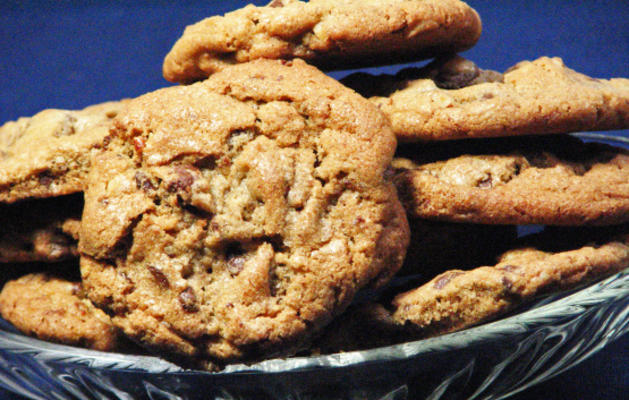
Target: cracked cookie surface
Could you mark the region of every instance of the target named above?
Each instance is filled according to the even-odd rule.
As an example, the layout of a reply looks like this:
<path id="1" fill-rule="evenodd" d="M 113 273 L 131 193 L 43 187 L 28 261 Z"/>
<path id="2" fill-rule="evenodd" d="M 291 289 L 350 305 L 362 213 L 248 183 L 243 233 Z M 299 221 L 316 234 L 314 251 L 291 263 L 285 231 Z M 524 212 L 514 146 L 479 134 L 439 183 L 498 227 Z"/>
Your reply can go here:
<path id="1" fill-rule="evenodd" d="M 605 225 L 622 223 L 629 219 L 629 153 L 623 149 L 595 143 L 584 143 L 571 136 L 560 136 L 521 137 L 517 140 L 501 141 L 502 153 L 491 154 L 492 144 L 500 142 L 495 139 L 479 142 L 487 145 L 486 154 L 467 154 L 440 161 L 421 163 L 422 154 L 417 154 L 417 160 L 397 159 L 393 165 L 398 167 L 398 174 L 393 178 L 409 213 L 417 217 L 455 222 L 469 222 L 487 224 Z"/>
<path id="2" fill-rule="evenodd" d="M 16 280 L 7 282 L 0 293 L 0 315 L 25 334 L 44 340 L 104 351 L 114 351 L 120 349 L 120 332 L 112 323 L 110 318 L 101 310 L 95 307 L 86 297 L 80 283 L 72 282 L 43 273 L 37 273 L 24 276 Z"/>
<path id="3" fill-rule="evenodd" d="M 250 5 L 222 16 L 211 17 L 188 27 L 164 60 L 163 75 L 169 81 L 187 83 L 204 78 L 230 65 L 259 58 L 276 59 L 301 58 L 320 68 L 337 69 L 400 62 L 432 57 L 438 54 L 462 51 L 474 45 L 480 36 L 481 24 L 478 14 L 463 2 L 456 0 L 313 0 L 306 2 L 291 0 L 274 0 L 263 8 Z"/>
<path id="4" fill-rule="evenodd" d="M 210 368 L 209 364 L 251 360 L 294 353 L 313 334 L 349 305 L 358 288 L 384 283 L 400 268 L 408 241 L 408 224 L 392 184 L 383 177 L 395 149 L 395 140 L 385 117 L 369 102 L 298 59 L 293 62 L 260 60 L 228 68 L 197 84 L 168 88 L 134 99 L 115 121 L 109 148 L 94 159 L 86 193 L 80 244 L 82 279 L 91 300 L 112 313 L 114 323 L 136 341 L 183 363 Z"/>
<path id="5" fill-rule="evenodd" d="M 90 154 L 102 146 L 107 137 L 111 121 L 123 106 L 124 101 L 98 104 L 78 111 L 51 109 L 45 110 L 31 117 L 26 117 L 6 123 L 0 127 L 0 202 L 11 203 L 22 199 L 50 197 L 82 192 L 89 167 Z"/>
<path id="6" fill-rule="evenodd" d="M 373 76 L 363 73 L 351 75 L 341 81 L 372 100 L 390 119 L 395 133 L 400 141 L 423 141 L 536 134 L 570 133 L 570 132 L 629 128 L 629 79 L 617 78 L 608 80 L 591 78 L 566 67 L 560 58 L 543 57 L 533 61 L 523 61 L 510 68 L 503 74 L 493 71 L 480 69 L 472 62 L 457 56 L 450 59 L 436 61 L 421 69 L 406 69 L 393 76 L 389 75 Z"/>

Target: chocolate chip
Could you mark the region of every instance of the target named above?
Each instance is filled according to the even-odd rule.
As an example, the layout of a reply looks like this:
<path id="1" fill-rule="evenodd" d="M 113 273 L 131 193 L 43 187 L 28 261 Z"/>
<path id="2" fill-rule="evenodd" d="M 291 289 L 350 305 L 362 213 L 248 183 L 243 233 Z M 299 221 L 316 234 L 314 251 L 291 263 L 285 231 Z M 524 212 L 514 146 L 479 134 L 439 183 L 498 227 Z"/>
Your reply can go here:
<path id="1" fill-rule="evenodd" d="M 124 272 L 120 272 L 118 275 L 126 282 L 126 286 L 120 292 L 124 295 L 128 295 L 134 292 L 135 290 L 135 286 L 133 282 Z"/>
<path id="2" fill-rule="evenodd" d="M 439 290 L 444 288 L 452 279 L 458 276 L 463 274 L 463 272 L 454 271 L 450 271 L 441 275 L 435 282 L 433 286 L 434 288 Z"/>
<path id="3" fill-rule="evenodd" d="M 383 176 L 386 181 L 390 180 L 396 175 L 397 171 L 390 165 L 385 169 Z"/>
<path id="4" fill-rule="evenodd" d="M 197 304 L 197 300 L 194 291 L 191 287 L 187 287 L 185 290 L 180 293 L 178 298 L 181 305 L 183 309 L 187 312 L 198 312 L 199 309 Z"/>
<path id="5" fill-rule="evenodd" d="M 245 262 L 246 262 L 246 257 L 244 256 L 233 256 L 235 257 L 228 258 L 227 264 L 227 268 L 229 272 L 233 275 L 237 275 L 243 270 Z"/>
<path id="6" fill-rule="evenodd" d="M 54 182 L 54 178 L 47 172 L 43 172 L 45 173 L 40 174 L 38 178 L 39 183 L 47 188 L 49 188 L 52 184 Z"/>
<path id="7" fill-rule="evenodd" d="M 147 192 L 156 188 L 150 180 L 148 176 L 140 171 L 137 171 L 135 175 L 136 188 L 141 189 L 145 192 Z"/>
<path id="8" fill-rule="evenodd" d="M 505 276 L 503 276 L 502 279 L 502 283 L 506 290 L 511 291 L 513 287 L 513 283 L 510 279 Z"/>
<path id="9" fill-rule="evenodd" d="M 473 62 L 466 60 L 467 61 L 456 63 L 452 65 L 445 64 L 442 69 L 435 78 L 435 84 L 439 87 L 445 89 L 459 89 L 467 86 L 480 74 L 480 70 Z"/>
<path id="10" fill-rule="evenodd" d="M 216 166 L 216 156 L 205 156 L 207 157 L 203 157 L 193 163 L 196 168 L 205 169 L 214 169 Z"/>
<path id="11" fill-rule="evenodd" d="M 492 186 L 492 178 L 490 174 L 489 176 L 480 181 L 479 181 L 477 186 L 480 188 L 486 189 L 487 188 L 491 188 Z"/>
<path id="12" fill-rule="evenodd" d="M 147 267 L 157 282 L 160 287 L 165 289 L 170 287 L 168 279 L 166 276 L 159 268 L 150 265 Z"/>
<path id="13" fill-rule="evenodd" d="M 174 167 L 174 171 L 178 177 L 174 181 L 170 182 L 168 186 L 168 191 L 172 192 L 183 191 L 187 191 L 194 182 L 194 177 L 190 171 L 185 166 L 178 165 Z"/>
<path id="14" fill-rule="evenodd" d="M 517 162 L 516 163 L 514 167 L 514 172 L 513 172 L 515 176 L 519 175 L 523 169 L 521 163 Z"/>
<path id="15" fill-rule="evenodd" d="M 111 119 L 115 118 L 118 114 L 118 111 L 116 110 L 109 110 L 111 111 L 107 111 L 105 115 L 106 115 L 107 118 Z"/>
<path id="16" fill-rule="evenodd" d="M 240 243 L 236 242 L 231 242 L 233 243 L 228 243 L 225 247 L 225 258 L 227 261 L 227 270 L 233 275 L 231 276 L 237 275 L 241 272 L 244 267 L 247 260 L 247 256 Z M 210 222 L 210 227 L 212 224 Z"/>
<path id="17" fill-rule="evenodd" d="M 508 264 L 503 266 L 497 267 L 497 268 L 504 271 L 511 272 L 513 273 L 518 271 L 520 267 L 518 266 Z"/>
<path id="18" fill-rule="evenodd" d="M 284 6 L 283 1 L 284 0 L 272 0 L 268 5 L 268 7 L 277 8 L 282 7 Z"/>

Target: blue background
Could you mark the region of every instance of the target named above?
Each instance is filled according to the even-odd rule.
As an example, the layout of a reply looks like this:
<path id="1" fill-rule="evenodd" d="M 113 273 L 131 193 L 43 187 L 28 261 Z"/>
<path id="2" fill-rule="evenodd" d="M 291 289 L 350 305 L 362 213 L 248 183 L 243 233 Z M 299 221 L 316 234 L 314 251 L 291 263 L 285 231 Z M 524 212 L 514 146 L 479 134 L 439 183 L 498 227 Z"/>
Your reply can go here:
<path id="1" fill-rule="evenodd" d="M 136 96 L 170 84 L 161 78 L 162 59 L 186 26 L 210 15 L 222 14 L 249 3 L 245 1 L 93 1 L 0 1 L 0 123 L 33 114 L 45 108 L 61 108 L 76 109 L 104 101 Z M 502 71 L 520 61 L 545 55 L 562 57 L 569 67 L 593 77 L 629 77 L 629 1 L 522 1 L 475 1 L 469 2 L 479 13 L 483 21 L 483 33 L 477 46 L 463 54 L 483 67 Z M 624 399 L 629 390 L 629 334 L 579 366 L 560 376 L 526 391 L 514 398 L 579 399 Z M 386 67 L 377 70 L 393 72 L 400 67 Z M 332 76 L 341 77 L 347 72 L 334 72 Z M 615 132 L 629 137 L 629 130 Z M 9 398 L 7 393 L 0 391 L 0 398 Z M 252 1 L 260 6 L 268 1 Z"/>

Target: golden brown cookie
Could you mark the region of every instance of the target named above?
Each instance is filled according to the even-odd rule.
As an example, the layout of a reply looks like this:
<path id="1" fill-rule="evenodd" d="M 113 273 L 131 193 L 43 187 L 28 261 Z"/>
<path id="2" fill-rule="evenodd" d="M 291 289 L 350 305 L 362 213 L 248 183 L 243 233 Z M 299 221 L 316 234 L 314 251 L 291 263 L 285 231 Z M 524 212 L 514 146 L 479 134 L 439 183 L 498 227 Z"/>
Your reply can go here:
<path id="1" fill-rule="evenodd" d="M 586 144 L 573 137 L 561 136 L 523 137 L 516 140 L 486 140 L 475 145 L 486 145 L 487 153 L 461 155 L 445 160 L 422 163 L 424 154 L 432 158 L 428 149 L 423 153 L 417 153 L 415 161 L 398 159 L 394 164 L 399 170 L 394 179 L 406 208 L 415 217 L 454 222 L 491 224 L 601 225 L 616 224 L 629 221 L 629 153 L 622 149 L 595 143 Z M 501 150 L 492 153 L 493 143 L 500 143 Z"/>
<path id="2" fill-rule="evenodd" d="M 89 157 L 94 150 L 100 148 L 107 139 L 110 122 L 121 109 L 125 102 L 109 102 L 91 106 L 79 111 L 48 109 L 28 118 L 21 118 L 16 121 L 8 122 L 0 127 L 0 202 L 9 203 L 32 197 L 53 197 L 82 191 L 89 166 Z"/>
<path id="3" fill-rule="evenodd" d="M 520 240 L 517 248 L 500 255 L 497 265 L 480 267 L 468 271 L 452 270 L 442 273 L 424 285 L 405 291 L 393 288 L 391 293 L 386 293 L 376 300 L 353 306 L 329 325 L 320 337 L 315 340 L 311 348 L 312 353 L 332 353 L 342 351 L 361 350 L 434 336 L 463 329 L 496 318 L 541 295 L 567 290 L 607 276 L 629 267 L 629 236 L 625 233 L 615 239 L 609 239 L 609 233 L 627 231 L 627 226 L 608 231 L 601 229 L 592 230 L 565 228 L 552 228 L 542 233 Z"/>
<path id="4" fill-rule="evenodd" d="M 83 193 L 48 199 L 27 200 L 12 204 L 0 204 L 0 262 L 4 263 L 23 262 L 53 262 L 75 258 L 78 259 L 77 246 L 80 222 L 83 205 Z"/>
<path id="5" fill-rule="evenodd" d="M 257 359 L 294 353 L 317 331 L 345 309 L 361 286 L 386 282 L 401 266 L 408 240 L 408 225 L 392 184 L 383 177 L 397 144 L 386 119 L 370 102 L 300 60 L 289 62 L 259 60 L 226 69 L 199 83 L 160 90 L 131 101 L 126 110 L 117 117 L 108 151 L 93 159 L 80 234 L 81 272 L 88 295 L 96 304 L 111 311 L 114 323 L 133 339 L 178 361 L 195 365 Z"/>
<path id="6" fill-rule="evenodd" d="M 481 70 L 472 62 L 457 56 L 449 59 L 438 60 L 421 69 L 406 69 L 395 75 L 372 76 L 362 73 L 354 74 L 341 81 L 369 98 L 390 118 L 395 133 L 400 141 L 422 141 L 538 134 L 566 133 L 579 131 L 621 129 L 629 128 L 629 79 L 616 78 L 609 80 L 591 78 L 566 67 L 560 58 L 543 57 L 533 61 L 523 61 L 512 67 L 503 74 L 493 71 Z"/>
<path id="7" fill-rule="evenodd" d="M 114 351 L 120 349 L 120 334 L 118 329 L 114 327 L 109 317 L 102 311 L 94 306 L 85 296 L 80 283 L 71 282 L 42 273 L 25 275 L 17 280 L 6 283 L 0 294 L 0 314 L 17 328 L 24 333 L 44 340 L 104 351 Z"/>
<path id="8" fill-rule="evenodd" d="M 461 51 L 474 45 L 480 36 L 481 23 L 477 13 L 463 2 L 456 0 L 313 0 L 306 2 L 294 0 L 275 0 L 263 8 L 250 5 L 222 16 L 211 17 L 188 27 L 165 59 L 163 69 L 164 77 L 169 81 L 187 83 L 204 78 L 230 65 L 259 58 L 276 59 L 301 58 L 321 68 L 332 69 L 394 63 L 432 57 L 438 54 Z"/>
<path id="9" fill-rule="evenodd" d="M 537 296 L 555 291 L 570 289 L 585 283 L 623 270 L 629 266 L 629 235 L 624 235 L 616 240 L 600 245 L 589 245 L 575 250 L 552 253 L 532 248 L 526 248 L 509 251 L 501 256 L 499 263 L 491 267 L 480 267 L 470 271 L 453 270 L 443 273 L 421 287 L 399 295 L 392 302 L 394 310 L 392 316 L 393 320 L 400 325 L 410 325 L 423 337 L 459 330 L 496 317 Z"/>

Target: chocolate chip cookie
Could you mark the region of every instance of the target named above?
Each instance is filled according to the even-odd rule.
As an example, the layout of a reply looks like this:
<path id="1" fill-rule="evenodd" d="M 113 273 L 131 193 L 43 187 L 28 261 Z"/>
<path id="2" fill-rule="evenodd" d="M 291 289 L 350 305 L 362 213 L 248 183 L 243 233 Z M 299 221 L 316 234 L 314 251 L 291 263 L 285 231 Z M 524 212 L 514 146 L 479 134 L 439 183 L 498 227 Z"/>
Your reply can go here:
<path id="1" fill-rule="evenodd" d="M 417 153 L 415 161 L 397 159 L 398 174 L 394 178 L 402 199 L 408 212 L 416 217 L 446 221 L 491 224 L 601 225 L 616 224 L 629 221 L 629 153 L 622 149 L 595 143 L 584 143 L 570 136 L 560 135 L 549 137 L 523 137 L 518 140 L 502 141 L 486 140 L 475 145 L 486 145 L 486 154 L 466 154 L 443 160 L 423 163 L 423 153 Z M 502 152 L 491 153 L 493 144 L 499 142 Z"/>
<path id="2" fill-rule="evenodd" d="M 276 59 L 301 58 L 323 69 L 336 69 L 381 64 L 387 64 L 432 57 L 438 54 L 458 52 L 473 46 L 480 36 L 481 24 L 478 14 L 463 2 L 456 0 L 314 0 L 306 2 L 294 0 L 274 0 L 264 7 L 250 5 L 222 16 L 211 17 L 188 27 L 164 60 L 163 75 L 169 81 L 187 83 L 204 78 L 230 65 L 259 58 Z"/>
<path id="3" fill-rule="evenodd" d="M 44 340 L 104 351 L 114 351 L 120 349 L 120 334 L 118 329 L 113 326 L 109 317 L 101 310 L 95 307 L 85 296 L 80 283 L 67 281 L 44 273 L 37 273 L 24 276 L 16 280 L 6 283 L 0 294 L 0 314 L 17 328 L 24 333 Z"/>
<path id="4" fill-rule="evenodd" d="M 110 122 L 123 106 L 124 102 L 109 102 L 91 106 L 79 111 L 52 109 L 45 110 L 33 116 L 6 123 L 0 127 L 0 202 L 9 203 L 32 197 L 53 197 L 82 191 L 89 166 L 90 153 L 102 146 L 107 140 Z"/>
<path id="5" fill-rule="evenodd" d="M 573 288 L 582 284 L 623 270 L 629 266 L 629 235 L 625 235 L 604 244 L 588 245 L 575 250 L 558 252 L 548 252 L 532 248 L 526 248 L 509 251 L 501 256 L 499 263 L 491 267 L 480 267 L 470 271 L 453 270 L 445 272 L 419 288 L 399 295 L 392 302 L 393 309 L 392 318 L 397 324 L 410 326 L 422 337 L 431 336 L 462 329 L 496 317 L 541 294 Z"/>
<path id="6" fill-rule="evenodd" d="M 474 63 L 459 57 L 436 61 L 421 69 L 406 69 L 394 76 L 387 75 L 373 76 L 363 73 L 352 75 L 344 79 L 343 83 L 371 99 L 390 119 L 395 133 L 400 141 L 422 141 L 538 134 L 566 133 L 579 131 L 629 128 L 629 79 L 617 78 L 608 80 L 591 78 L 566 67 L 561 59 L 544 57 L 531 61 L 523 61 L 512 67 L 503 74 L 493 71 L 479 69 Z"/>
<path id="7" fill-rule="evenodd" d="M 77 246 L 80 222 L 83 205 L 83 195 L 82 193 L 55 198 L 28 200 L 10 204 L 0 204 L 0 262 L 4 263 L 23 262 L 53 262 L 75 258 L 78 259 Z"/>
<path id="8" fill-rule="evenodd" d="M 610 230 L 594 229 L 552 228 L 545 232 L 521 239 L 516 248 L 501 255 L 494 266 L 485 266 L 466 271 L 452 270 L 443 273 L 419 287 L 396 294 L 388 293 L 376 300 L 353 306 L 344 314 L 337 318 L 313 344 L 310 350 L 314 353 L 332 353 L 342 351 L 361 350 L 434 336 L 463 329 L 496 318 L 541 295 L 568 290 L 623 270 L 629 267 L 629 235 L 623 234 L 610 240 L 610 233 L 628 231 L 625 225 Z"/>
<path id="9" fill-rule="evenodd" d="M 228 68 L 197 84 L 167 88 L 134 99 L 115 121 L 108 150 L 93 159 L 85 201 L 80 240 L 82 278 L 90 299 L 113 314 L 113 322 L 134 340 L 179 362 L 211 368 L 211 364 L 293 354 L 316 332 L 347 307 L 360 287 L 385 283 L 401 266 L 409 236 L 405 214 L 393 186 L 383 177 L 397 144 L 386 119 L 370 102 L 300 60 L 289 62 L 259 60 Z"/>

